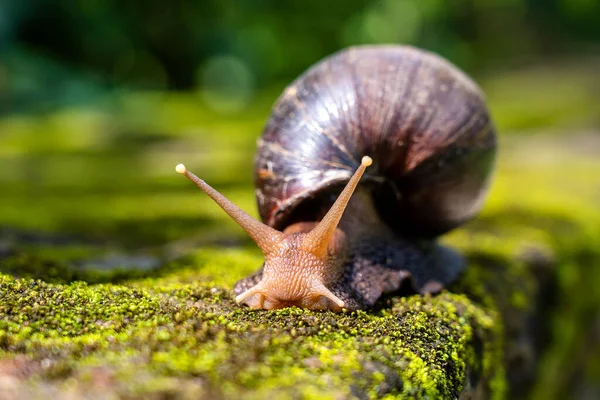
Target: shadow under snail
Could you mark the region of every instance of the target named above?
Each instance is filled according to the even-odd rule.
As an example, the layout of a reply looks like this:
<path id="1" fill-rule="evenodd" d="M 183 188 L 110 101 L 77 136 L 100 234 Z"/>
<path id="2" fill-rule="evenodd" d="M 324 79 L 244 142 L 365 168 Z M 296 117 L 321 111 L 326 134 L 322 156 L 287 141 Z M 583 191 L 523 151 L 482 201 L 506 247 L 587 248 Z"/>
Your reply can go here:
<path id="1" fill-rule="evenodd" d="M 262 223 L 254 219 L 180 164 L 176 168 L 205 192 L 248 233 L 265 255 L 264 265 L 257 273 L 237 282 L 234 288 L 237 302 L 256 309 L 272 309 L 295 306 L 312 309 L 353 310 L 371 308 L 383 294 L 396 291 L 408 279 L 418 293 L 436 293 L 457 278 L 466 263 L 458 253 L 437 243 L 438 237 L 475 216 L 484 201 L 493 168 L 496 148 L 495 132 L 480 89 L 471 79 L 447 61 L 434 54 L 408 46 L 383 45 L 351 47 L 327 57 L 310 68 L 287 87 L 276 103 L 259 142 L 255 162 L 256 195 Z"/>

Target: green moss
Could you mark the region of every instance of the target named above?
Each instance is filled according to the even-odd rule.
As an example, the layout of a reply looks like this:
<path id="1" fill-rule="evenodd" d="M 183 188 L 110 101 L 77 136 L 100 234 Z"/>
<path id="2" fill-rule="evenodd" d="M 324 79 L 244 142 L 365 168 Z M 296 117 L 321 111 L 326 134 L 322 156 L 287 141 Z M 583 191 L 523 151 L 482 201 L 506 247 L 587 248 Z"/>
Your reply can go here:
<path id="1" fill-rule="evenodd" d="M 235 305 L 227 288 L 236 278 L 254 270 L 262 260 L 256 253 L 203 249 L 163 267 L 159 276 L 127 281 L 120 285 L 53 284 L 27 279 L 19 280 L 4 274 L 0 279 L 0 347 L 5 355 L 23 353 L 34 363 L 47 364 L 38 377 L 60 382 L 75 379 L 77 387 L 88 388 L 81 371 L 104 367 L 119 384 L 112 388 L 117 394 L 149 392 L 131 379 L 132 370 L 153 380 L 153 392 L 194 393 L 197 378 L 209 383 L 209 392 L 234 397 L 242 395 L 258 398 L 267 394 L 293 397 L 298 393 L 307 398 L 322 396 L 333 398 L 359 393 L 372 398 L 390 394 L 427 397 L 452 396 L 459 392 L 471 373 L 491 382 L 502 380 L 498 351 L 502 335 L 497 313 L 491 308 L 474 303 L 463 295 L 447 293 L 437 297 L 412 297 L 392 300 L 390 307 L 373 313 L 359 312 L 348 314 L 319 313 L 296 309 L 286 309 L 273 312 L 253 312 Z M 478 343 L 485 343 L 483 349 L 476 348 Z"/>
<path id="2" fill-rule="evenodd" d="M 276 312 L 250 311 L 234 304 L 229 291 L 206 283 L 178 283 L 138 282 L 131 285 L 89 285 L 82 283 L 58 285 L 32 280 L 20 280 L 4 275 L 0 277 L 0 347 L 5 354 L 25 353 L 34 364 L 47 360 L 41 376 L 57 380 L 75 376 L 80 386 L 86 383 L 75 372 L 94 367 L 104 366 L 126 388 L 112 388 L 119 394 L 139 389 L 123 380 L 134 370 L 143 375 L 178 379 L 183 391 L 192 390 L 196 378 L 208 382 L 212 390 L 231 397 L 251 394 L 257 398 L 268 393 L 277 393 L 293 397 L 299 392 L 309 398 L 313 395 L 330 393 L 332 397 L 361 393 L 369 397 L 379 397 L 385 394 L 428 397 L 453 396 L 459 392 L 470 374 L 477 373 L 490 382 L 502 373 L 497 362 L 485 362 L 489 358 L 496 358 L 501 336 L 495 311 L 480 308 L 463 295 L 447 293 L 436 297 L 415 296 L 393 300 L 390 307 L 374 313 L 358 312 L 338 315 L 330 312 L 321 313 L 288 308 Z M 487 343 L 478 350 L 476 343 Z"/>

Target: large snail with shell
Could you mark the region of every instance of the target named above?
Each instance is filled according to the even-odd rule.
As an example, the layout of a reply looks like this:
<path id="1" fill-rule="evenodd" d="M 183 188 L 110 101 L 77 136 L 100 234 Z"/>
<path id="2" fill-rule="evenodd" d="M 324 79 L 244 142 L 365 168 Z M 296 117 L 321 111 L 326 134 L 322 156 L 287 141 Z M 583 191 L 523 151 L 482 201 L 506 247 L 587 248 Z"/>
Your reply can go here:
<path id="1" fill-rule="evenodd" d="M 457 278 L 465 262 L 458 253 L 437 243 L 437 237 L 476 216 L 484 201 L 494 163 L 496 144 L 495 131 L 478 85 L 442 57 L 412 47 L 387 45 L 353 47 L 334 54 L 318 62 L 288 86 L 276 103 L 259 142 L 255 163 L 256 196 L 262 223 L 248 215 L 180 164 L 176 169 L 193 181 L 227 212 L 250 236 L 265 254 L 265 263 L 257 273 L 241 280 L 234 287 L 237 302 L 253 308 L 272 309 L 295 306 L 313 309 L 352 310 L 372 307 L 383 294 L 394 292 L 408 279 L 418 293 L 436 293 Z"/>

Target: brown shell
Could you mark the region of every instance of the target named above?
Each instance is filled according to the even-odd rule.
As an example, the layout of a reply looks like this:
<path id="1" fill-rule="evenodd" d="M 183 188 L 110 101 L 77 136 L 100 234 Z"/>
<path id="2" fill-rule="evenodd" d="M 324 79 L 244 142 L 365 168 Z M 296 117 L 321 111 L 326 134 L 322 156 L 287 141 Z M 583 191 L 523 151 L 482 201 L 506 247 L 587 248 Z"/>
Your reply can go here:
<path id="1" fill-rule="evenodd" d="M 433 237 L 452 229 L 475 215 L 481 207 L 494 161 L 496 144 L 495 132 L 480 89 L 463 73 L 444 59 L 431 53 L 407 46 L 361 46 L 343 50 L 324 59 L 312 67 L 288 86 L 275 105 L 259 142 L 255 165 L 256 192 L 260 215 L 265 223 L 280 230 L 299 220 L 316 220 L 328 206 L 359 164 L 362 156 L 369 155 L 375 160 L 364 179 L 364 184 L 371 185 L 375 203 L 382 218 L 396 231 L 406 236 Z"/>

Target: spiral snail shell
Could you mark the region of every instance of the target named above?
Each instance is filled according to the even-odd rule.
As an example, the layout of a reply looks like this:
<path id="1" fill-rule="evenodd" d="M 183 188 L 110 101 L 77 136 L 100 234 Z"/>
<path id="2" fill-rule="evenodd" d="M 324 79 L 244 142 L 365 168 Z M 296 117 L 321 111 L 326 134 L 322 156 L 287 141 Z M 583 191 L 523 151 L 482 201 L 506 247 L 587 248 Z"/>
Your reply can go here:
<path id="1" fill-rule="evenodd" d="M 437 237 L 474 217 L 483 204 L 493 168 L 496 149 L 496 136 L 481 90 L 462 72 L 441 57 L 412 47 L 388 45 L 352 47 L 331 55 L 314 65 L 287 87 L 276 103 L 259 142 L 255 163 L 256 198 L 263 224 L 251 218 L 218 194 L 211 196 L 249 233 L 265 254 L 265 263 L 259 272 L 235 284 L 236 300 L 253 308 L 277 308 L 292 306 L 340 311 L 372 307 L 383 294 L 396 291 L 407 278 L 419 293 L 436 292 L 455 279 L 465 265 L 459 254 L 435 242 Z M 184 172 L 205 190 L 210 187 L 192 174 Z"/>

